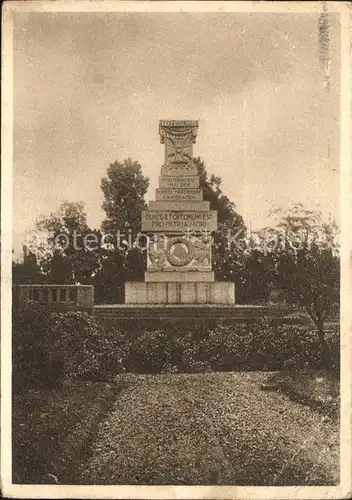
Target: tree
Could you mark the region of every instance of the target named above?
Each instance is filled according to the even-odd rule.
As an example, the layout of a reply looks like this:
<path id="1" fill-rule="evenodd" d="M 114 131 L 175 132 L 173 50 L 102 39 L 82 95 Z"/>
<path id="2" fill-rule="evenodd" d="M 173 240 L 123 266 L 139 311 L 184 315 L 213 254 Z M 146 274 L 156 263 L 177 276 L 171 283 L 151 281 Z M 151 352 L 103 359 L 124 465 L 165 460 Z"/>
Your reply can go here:
<path id="1" fill-rule="evenodd" d="M 94 291 L 95 303 L 101 304 L 106 303 L 122 303 L 124 300 L 124 286 L 126 279 L 126 275 L 125 256 L 122 252 L 115 248 L 107 248 L 101 247 L 100 260 L 100 265 L 97 271 L 92 278 L 90 284 L 94 285 Z"/>
<path id="2" fill-rule="evenodd" d="M 39 284 L 45 282 L 45 276 L 42 272 L 36 256 L 33 252 L 24 245 L 23 246 L 23 263 L 17 260 L 13 260 L 12 265 L 12 281 L 14 285 L 23 284 Z"/>
<path id="3" fill-rule="evenodd" d="M 245 302 L 255 304 L 267 304 L 274 288 L 275 278 L 275 262 L 271 253 L 264 252 L 262 248 L 256 246 L 252 246 L 252 242 L 250 240 L 246 251 L 245 264 L 242 271 L 243 275 L 243 280 L 245 284 Z"/>
<path id="4" fill-rule="evenodd" d="M 40 256 L 39 260 L 41 268 L 50 282 L 54 283 L 87 284 L 99 267 L 100 245 L 101 235 L 99 231 L 93 230 L 87 225 L 84 209 L 84 204 L 81 202 L 74 203 L 65 201 L 57 212 L 43 218 L 37 222 L 37 229 L 47 236 L 46 240 L 47 244 L 39 250 Z"/>
<path id="5" fill-rule="evenodd" d="M 277 228 L 277 241 L 275 253 L 276 259 L 277 286 L 282 291 L 287 302 L 304 307 L 317 328 L 318 335 L 324 361 L 328 366 L 328 348 L 325 337 L 324 323 L 339 302 L 340 265 L 337 238 L 338 230 L 336 222 L 331 218 L 326 222 L 319 211 L 304 209 L 303 204 L 296 204 L 285 214 L 280 211 L 275 212 L 278 217 Z"/>
<path id="6" fill-rule="evenodd" d="M 246 227 L 242 217 L 236 212 L 235 205 L 222 191 L 221 186 L 222 182 L 221 177 L 213 175 L 208 176 L 207 168 L 201 158 L 198 157 L 194 159 L 194 163 L 197 168 L 200 181 L 200 186 L 203 190 L 203 199 L 210 202 L 210 209 L 217 211 L 218 223 L 218 228 L 214 236 L 214 240 L 212 260 L 215 274 L 217 280 L 230 281 L 236 282 L 237 288 L 236 292 L 237 300 L 242 301 L 244 289 L 246 285 L 243 281 L 243 271 L 245 263 L 244 256 L 246 232 Z"/>
<path id="7" fill-rule="evenodd" d="M 218 215 L 218 224 L 220 225 L 224 224 L 227 228 L 235 230 L 241 229 L 245 231 L 245 226 L 242 218 L 235 210 L 235 205 L 227 196 L 223 194 L 221 187 L 222 181 L 221 177 L 212 174 L 208 177 L 207 168 L 199 156 L 194 159 L 194 164 L 197 168 L 200 181 L 200 186 L 203 190 L 203 199 L 210 202 L 210 210 L 216 210 Z"/>
<path id="8" fill-rule="evenodd" d="M 146 208 L 146 203 L 144 197 L 147 192 L 149 184 L 149 179 L 142 174 L 141 166 L 137 161 L 133 161 L 129 158 L 122 163 L 116 161 L 107 169 L 107 177 L 104 177 L 101 182 L 101 188 L 105 197 L 102 207 L 106 214 L 106 218 L 102 224 L 102 231 L 116 234 L 118 230 L 122 232 L 131 229 L 134 234 L 138 233 L 141 228 L 141 211 Z"/>
<path id="9" fill-rule="evenodd" d="M 145 195 L 149 185 L 149 179 L 142 174 L 142 168 L 138 161 L 134 161 L 129 158 L 122 162 L 116 161 L 110 165 L 107 171 L 107 176 L 102 179 L 101 186 L 104 196 L 104 201 L 102 207 L 106 213 L 106 217 L 102 224 L 102 232 L 110 235 L 110 244 L 102 260 L 102 265 L 97 277 L 100 281 L 97 290 L 103 292 L 109 302 L 124 302 L 124 282 L 131 280 L 136 281 L 144 279 L 145 257 L 143 250 L 137 247 L 133 243 L 141 228 L 141 213 L 146 207 Z"/>

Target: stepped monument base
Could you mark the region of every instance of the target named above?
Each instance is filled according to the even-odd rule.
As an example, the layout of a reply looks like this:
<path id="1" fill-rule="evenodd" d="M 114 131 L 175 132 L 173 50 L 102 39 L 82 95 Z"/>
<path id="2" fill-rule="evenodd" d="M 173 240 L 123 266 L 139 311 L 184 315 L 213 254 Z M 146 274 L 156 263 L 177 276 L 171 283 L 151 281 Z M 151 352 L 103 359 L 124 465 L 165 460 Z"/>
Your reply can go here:
<path id="1" fill-rule="evenodd" d="M 235 287 L 233 283 L 227 282 L 195 282 L 127 282 L 125 288 L 125 304 L 215 304 L 219 305 L 221 304 L 228 305 L 235 304 Z"/>
<path id="2" fill-rule="evenodd" d="M 94 306 L 94 316 L 102 320 L 108 324 L 121 328 L 132 328 L 133 332 L 139 331 L 140 326 L 142 329 L 151 328 L 162 328 L 170 326 L 175 327 L 180 330 L 202 330 L 215 327 L 219 323 L 230 325 L 256 322 L 264 316 L 287 322 L 286 316 L 293 312 L 290 308 L 275 306 L 240 305 L 180 304 L 117 304 L 115 305 L 98 305 Z"/>

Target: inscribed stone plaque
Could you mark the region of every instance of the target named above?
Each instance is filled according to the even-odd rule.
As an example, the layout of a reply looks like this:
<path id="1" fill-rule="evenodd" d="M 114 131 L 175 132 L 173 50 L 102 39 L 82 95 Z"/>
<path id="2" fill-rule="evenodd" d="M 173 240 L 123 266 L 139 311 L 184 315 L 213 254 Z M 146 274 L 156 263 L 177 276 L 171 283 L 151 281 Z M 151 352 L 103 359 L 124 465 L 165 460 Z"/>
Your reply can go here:
<path id="1" fill-rule="evenodd" d="M 196 167 L 191 165 L 187 165 L 171 164 L 172 165 L 162 167 L 161 170 L 161 175 L 164 176 L 194 176 L 198 175 L 198 172 Z"/>
<path id="2" fill-rule="evenodd" d="M 188 200 L 202 200 L 203 196 L 202 189 L 185 189 L 179 188 L 181 189 L 156 189 L 156 200 L 181 200 L 179 201 Z"/>
<path id="3" fill-rule="evenodd" d="M 199 188 L 200 184 L 199 176 L 171 176 L 169 177 L 159 177 L 159 184 L 160 188 L 185 188 L 192 189 Z"/>
<path id="4" fill-rule="evenodd" d="M 142 212 L 142 231 L 161 231 L 180 232 L 193 231 L 197 232 L 206 231 L 216 231 L 217 227 L 217 211 L 185 211 L 181 212 L 163 211 L 156 211 L 146 210 Z"/>

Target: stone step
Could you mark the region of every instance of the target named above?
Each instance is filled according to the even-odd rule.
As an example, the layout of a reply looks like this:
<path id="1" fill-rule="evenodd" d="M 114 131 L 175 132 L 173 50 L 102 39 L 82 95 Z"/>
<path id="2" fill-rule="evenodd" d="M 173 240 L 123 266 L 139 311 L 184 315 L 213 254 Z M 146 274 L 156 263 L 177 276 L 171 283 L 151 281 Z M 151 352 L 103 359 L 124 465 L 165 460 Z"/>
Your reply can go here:
<path id="1" fill-rule="evenodd" d="M 264 317 L 272 317 L 283 318 L 292 312 L 290 308 L 279 306 L 227 305 L 157 305 L 153 304 L 149 305 L 137 305 L 118 304 L 114 305 L 95 305 L 93 313 L 97 318 L 120 321 L 151 321 L 156 324 L 170 321 L 185 322 L 186 326 L 193 320 L 216 321 L 222 321 L 232 323 L 255 320 Z"/>
<path id="2" fill-rule="evenodd" d="M 164 201 L 150 201 L 148 204 L 148 210 L 173 211 L 206 211 L 210 210 L 210 201 L 170 201 L 166 200 Z"/>
<path id="3" fill-rule="evenodd" d="M 158 316 L 162 317 L 171 315 L 175 317 L 213 317 L 217 316 L 228 317 L 256 317 L 269 315 L 273 315 L 273 311 L 264 306 L 260 308 L 250 308 L 244 309 L 237 305 L 229 306 L 224 305 L 220 306 L 204 304 L 209 307 L 205 309 L 201 308 L 202 304 L 193 305 L 188 309 L 183 308 L 184 305 L 175 304 L 175 308 L 170 309 L 170 304 L 157 307 L 152 307 L 158 305 L 154 304 L 144 304 L 144 308 L 137 304 L 123 304 L 121 305 L 106 306 L 98 305 L 94 306 L 94 315 L 101 316 L 133 317 L 137 314 L 138 317 L 151 317 Z"/>
<path id="4" fill-rule="evenodd" d="M 189 271 L 185 272 L 173 271 L 168 272 L 158 271 L 150 272 L 146 271 L 145 274 L 145 282 L 215 282 L 214 271 Z"/>
<path id="5" fill-rule="evenodd" d="M 235 304 L 235 285 L 231 282 L 126 282 L 125 287 L 125 303 L 128 304 Z"/>

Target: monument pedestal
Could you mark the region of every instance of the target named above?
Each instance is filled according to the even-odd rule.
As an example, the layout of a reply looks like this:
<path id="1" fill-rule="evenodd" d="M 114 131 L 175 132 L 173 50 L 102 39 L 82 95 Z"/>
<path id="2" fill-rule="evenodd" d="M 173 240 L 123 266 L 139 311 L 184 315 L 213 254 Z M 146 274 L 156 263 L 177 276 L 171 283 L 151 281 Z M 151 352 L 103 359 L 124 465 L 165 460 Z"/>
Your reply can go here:
<path id="1" fill-rule="evenodd" d="M 145 282 L 128 282 L 125 286 L 125 304 L 130 305 L 168 305 L 172 306 L 189 305 L 222 305 L 227 306 L 235 304 L 235 284 L 230 282 L 215 282 L 212 267 L 212 233 L 217 230 L 217 212 L 210 209 L 210 202 L 204 200 L 197 169 L 193 162 L 193 145 L 197 135 L 198 121 L 184 121 L 162 120 L 159 126 L 161 141 L 165 146 L 165 161 L 162 167 L 155 201 L 149 201 L 148 209 L 141 212 L 142 231 L 148 235 L 147 258 L 147 267 L 145 275 Z"/>
<path id="2" fill-rule="evenodd" d="M 173 282 L 127 282 L 125 286 L 125 304 L 205 304 L 230 305 L 235 303 L 235 287 L 233 283 L 227 282 Z"/>
<path id="3" fill-rule="evenodd" d="M 145 282 L 214 282 L 214 271 L 203 271 L 173 272 L 162 272 L 158 271 L 150 272 L 146 271 L 145 274 Z"/>
<path id="4" fill-rule="evenodd" d="M 142 231 L 148 235 L 147 258 L 147 265 L 144 282 L 127 282 L 125 288 L 125 304 L 94 306 L 94 314 L 105 321 L 137 332 L 146 328 L 164 328 L 170 326 L 187 331 L 191 329 L 204 330 L 215 327 L 217 323 L 234 324 L 255 321 L 262 316 L 281 317 L 291 312 L 277 307 L 235 305 L 235 285 L 231 282 L 215 282 L 212 267 L 212 232 L 217 231 L 217 212 L 210 209 L 209 201 L 203 200 L 203 194 L 196 168 L 193 164 L 193 144 L 197 135 L 198 121 L 184 121 L 162 120 L 159 127 L 161 142 L 165 144 L 165 159 L 156 193 L 156 200 L 149 202 L 148 209 L 142 212 Z"/>

